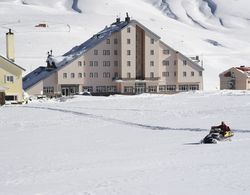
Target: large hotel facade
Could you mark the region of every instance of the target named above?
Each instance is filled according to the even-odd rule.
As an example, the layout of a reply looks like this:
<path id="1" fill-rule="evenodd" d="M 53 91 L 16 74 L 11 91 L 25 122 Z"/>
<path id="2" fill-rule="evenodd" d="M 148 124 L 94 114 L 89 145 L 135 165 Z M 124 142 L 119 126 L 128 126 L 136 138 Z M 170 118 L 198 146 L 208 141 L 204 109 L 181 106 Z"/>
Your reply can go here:
<path id="1" fill-rule="evenodd" d="M 59 58 L 53 58 L 52 53 L 48 53 L 47 67 L 40 67 L 30 73 L 23 78 L 23 86 L 25 91 L 32 95 L 40 95 L 40 94 L 52 96 L 58 94 L 66 96 L 79 93 L 84 91 L 88 91 L 94 94 L 113 94 L 117 93 L 124 94 L 157 93 L 169 93 L 181 91 L 196 90 L 203 90 L 203 78 L 202 73 L 204 69 L 194 61 L 190 59 L 161 41 L 159 36 L 135 20 L 132 20 L 127 16 L 123 22 L 118 18 L 115 22 L 98 33 L 82 44 L 73 48 L 58 59 Z"/>

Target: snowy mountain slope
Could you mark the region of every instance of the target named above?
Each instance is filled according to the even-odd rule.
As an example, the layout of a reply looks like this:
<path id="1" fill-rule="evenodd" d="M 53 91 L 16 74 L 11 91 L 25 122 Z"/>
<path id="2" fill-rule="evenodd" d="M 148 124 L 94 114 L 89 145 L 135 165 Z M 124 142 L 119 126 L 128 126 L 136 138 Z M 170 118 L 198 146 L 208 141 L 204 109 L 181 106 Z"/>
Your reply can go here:
<path id="1" fill-rule="evenodd" d="M 170 96 L 145 94 L 136 96 L 118 96 L 102 97 L 76 96 L 71 99 L 40 101 L 35 101 L 25 105 L 16 105 L 0 107 L 0 195 L 7 195 L 97 195 L 164 195 L 168 194 L 175 195 L 185 194 L 200 195 L 222 194 L 233 195 L 237 194 L 246 195 L 250 193 L 249 163 L 250 131 L 249 125 L 250 105 L 249 101 L 250 93 L 245 91 L 215 91 L 213 92 L 198 92 L 182 93 Z M 200 145 L 196 144 L 208 133 L 210 126 L 218 124 L 222 119 L 236 132 L 231 142 L 225 142 L 214 145 Z M 9 120 L 10 115 L 15 120 Z"/>
<path id="2" fill-rule="evenodd" d="M 188 56 L 200 55 L 203 60 L 205 70 L 204 75 L 204 84 L 205 89 L 215 89 L 219 84 L 218 74 L 230 66 L 247 65 L 250 59 L 249 53 L 250 49 L 249 32 L 250 34 L 250 11 L 248 7 L 247 0 L 140 0 L 78 0 L 45 0 L 41 1 L 37 0 L 0 0 L 0 53 L 5 56 L 5 33 L 9 27 L 15 31 L 16 47 L 16 62 L 20 65 L 27 69 L 26 74 L 37 67 L 45 64 L 46 54 L 48 50 L 53 49 L 54 55 L 59 56 L 68 51 L 73 47 L 80 44 L 97 32 L 113 22 L 117 16 L 123 19 L 127 11 L 132 18 L 137 20 L 152 30 L 152 31 L 161 36 L 162 40 L 177 50 L 181 51 Z M 46 23 L 49 28 L 37 28 L 36 25 L 42 23 Z"/>

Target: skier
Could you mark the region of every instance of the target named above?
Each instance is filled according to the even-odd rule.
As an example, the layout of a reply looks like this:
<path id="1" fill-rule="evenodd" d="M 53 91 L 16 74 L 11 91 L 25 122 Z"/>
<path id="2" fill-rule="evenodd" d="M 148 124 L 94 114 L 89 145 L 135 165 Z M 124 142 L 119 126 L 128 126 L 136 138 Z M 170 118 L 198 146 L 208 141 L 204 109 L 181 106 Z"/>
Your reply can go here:
<path id="1" fill-rule="evenodd" d="M 227 135 L 231 135 L 231 131 L 230 127 L 226 125 L 224 121 L 223 122 L 222 120 L 221 125 L 216 126 L 212 126 L 212 130 L 213 129 L 219 128 L 220 130 L 220 134 L 224 136 L 225 137 Z"/>

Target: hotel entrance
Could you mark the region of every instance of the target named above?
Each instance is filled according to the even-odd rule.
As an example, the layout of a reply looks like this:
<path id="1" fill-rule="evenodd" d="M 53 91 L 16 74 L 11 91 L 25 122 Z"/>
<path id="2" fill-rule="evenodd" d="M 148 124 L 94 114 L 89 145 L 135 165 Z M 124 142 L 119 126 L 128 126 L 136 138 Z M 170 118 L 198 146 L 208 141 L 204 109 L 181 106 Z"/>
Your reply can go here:
<path id="1" fill-rule="evenodd" d="M 62 96 L 69 96 L 74 95 L 79 93 L 79 86 L 77 85 L 62 85 L 61 90 L 62 88 Z"/>
<path id="2" fill-rule="evenodd" d="M 135 93 L 137 94 L 141 94 L 146 92 L 146 83 L 135 83 Z"/>

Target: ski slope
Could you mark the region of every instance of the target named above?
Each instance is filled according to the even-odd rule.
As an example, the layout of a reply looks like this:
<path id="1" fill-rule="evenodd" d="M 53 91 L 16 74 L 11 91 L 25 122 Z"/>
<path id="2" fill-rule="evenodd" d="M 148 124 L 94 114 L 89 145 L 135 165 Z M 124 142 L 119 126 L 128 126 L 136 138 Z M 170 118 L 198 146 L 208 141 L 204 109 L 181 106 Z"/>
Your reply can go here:
<path id="1" fill-rule="evenodd" d="M 186 194 L 199 195 L 223 194 L 232 195 L 238 194 L 246 195 L 250 193 L 250 173 L 249 164 L 250 130 L 248 122 L 250 113 L 249 92 L 243 91 L 206 91 L 208 92 L 183 93 L 172 95 L 152 95 L 144 94 L 136 96 L 121 96 L 117 95 L 108 97 L 74 96 L 73 98 L 56 100 L 38 100 L 25 105 L 0 107 L 0 195 L 69 195 L 87 194 L 92 195 L 125 195 L 129 194 L 138 195 L 162 195 L 169 194 L 173 195 Z M 222 119 L 234 130 L 235 135 L 230 142 L 224 142 L 213 145 L 197 144 L 208 133 L 210 126 L 219 124 Z"/>
<path id="2" fill-rule="evenodd" d="M 113 22 L 117 16 L 124 20 L 126 11 L 134 19 L 139 21 L 161 37 L 161 39 L 172 47 L 188 56 L 194 56 L 199 55 L 202 60 L 205 69 L 204 76 L 204 89 L 216 89 L 219 85 L 219 79 L 218 74 L 230 67 L 244 65 L 248 66 L 249 61 L 250 43 L 249 39 L 250 27 L 250 12 L 247 0 L 136 0 L 78 0 L 45 0 L 41 1 L 37 0 L 0 0 L 0 54 L 5 56 L 5 34 L 10 27 L 15 33 L 15 43 L 16 63 L 27 69 L 26 74 L 38 67 L 45 64 L 47 51 L 52 49 L 55 56 L 59 56 L 65 53 L 75 46 L 80 44 L 86 40 L 94 34 Z M 39 24 L 47 24 L 48 28 L 40 28 L 34 27 Z"/>

